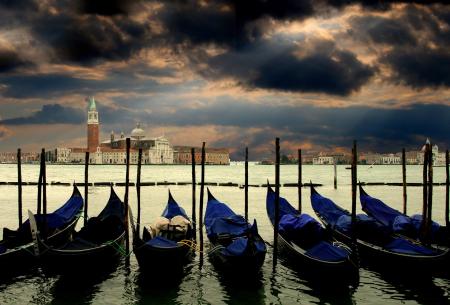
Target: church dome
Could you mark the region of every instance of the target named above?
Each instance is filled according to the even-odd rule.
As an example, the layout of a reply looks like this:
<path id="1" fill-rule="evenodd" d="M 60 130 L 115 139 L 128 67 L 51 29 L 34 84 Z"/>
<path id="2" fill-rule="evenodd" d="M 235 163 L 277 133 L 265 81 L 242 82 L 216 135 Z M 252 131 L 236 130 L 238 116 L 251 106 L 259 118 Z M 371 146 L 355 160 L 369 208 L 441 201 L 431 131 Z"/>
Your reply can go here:
<path id="1" fill-rule="evenodd" d="M 133 129 L 131 133 L 131 137 L 136 139 L 140 139 L 145 137 L 145 131 L 141 128 L 139 123 L 137 123 L 136 128 Z"/>

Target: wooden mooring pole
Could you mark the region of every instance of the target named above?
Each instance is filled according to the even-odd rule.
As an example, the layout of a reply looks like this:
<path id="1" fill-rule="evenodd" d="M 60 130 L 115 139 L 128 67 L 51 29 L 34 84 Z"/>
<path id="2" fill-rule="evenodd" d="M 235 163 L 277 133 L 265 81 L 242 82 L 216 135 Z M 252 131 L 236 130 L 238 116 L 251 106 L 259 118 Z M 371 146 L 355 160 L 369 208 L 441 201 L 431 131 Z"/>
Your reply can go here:
<path id="1" fill-rule="evenodd" d="M 23 226 L 22 225 L 22 182 L 21 163 L 21 149 L 19 148 L 17 152 L 17 163 L 18 169 L 17 167 L 18 173 L 18 219 L 19 227 Z"/>
<path id="2" fill-rule="evenodd" d="M 137 217 L 136 232 L 134 232 L 139 238 L 140 232 L 141 212 L 141 194 L 140 190 L 141 186 L 141 175 L 142 155 L 142 148 L 139 148 L 138 157 L 137 176 L 136 185 L 137 205 Z"/>
<path id="3" fill-rule="evenodd" d="M 334 163 L 333 161 L 334 173 L 334 189 L 337 189 L 337 164 L 336 157 L 333 158 Z"/>
<path id="4" fill-rule="evenodd" d="M 430 146 L 428 154 L 428 195 L 427 210 L 426 231 L 426 242 L 428 245 L 431 241 L 431 232 L 432 218 L 433 196 L 433 156 L 431 147 L 431 143 Z"/>
<path id="5" fill-rule="evenodd" d="M 424 148 L 423 167 L 423 196 L 422 215 L 421 230 L 420 234 L 422 238 L 425 236 L 426 227 L 427 209 L 427 203 L 428 197 L 427 192 L 428 186 L 427 177 L 428 165 L 428 161 L 429 145 L 430 144 L 426 143 Z"/>
<path id="6" fill-rule="evenodd" d="M 191 147 L 191 154 L 192 174 L 192 219 L 194 234 L 195 240 L 197 240 L 196 223 L 197 225 L 196 216 L 196 172 L 195 165 L 196 167 L 195 152 L 195 148 Z"/>
<path id="7" fill-rule="evenodd" d="M 302 211 L 302 150 L 300 149 L 298 149 L 298 181 L 297 185 L 298 189 L 298 210 L 301 215 Z"/>
<path id="8" fill-rule="evenodd" d="M 41 151 L 40 160 L 40 166 L 38 182 L 37 202 L 37 214 L 40 215 L 41 215 L 42 207 L 42 180 L 43 166 L 42 157 L 42 153 Z"/>
<path id="9" fill-rule="evenodd" d="M 201 158 L 201 183 L 200 192 L 199 213 L 199 225 L 200 249 L 201 257 L 200 255 L 201 262 L 202 264 L 203 260 L 203 251 L 204 247 L 203 234 L 203 210 L 204 194 L 205 172 L 205 143 L 204 141 L 202 145 Z"/>
<path id="10" fill-rule="evenodd" d="M 357 143 L 355 139 L 353 143 L 352 154 L 352 168 L 351 172 L 352 194 L 352 203 L 351 216 L 352 236 L 352 241 L 354 246 L 356 246 L 356 206 L 357 184 Z"/>
<path id="11" fill-rule="evenodd" d="M 449 151 L 447 148 L 446 153 L 446 192 L 445 211 L 445 221 L 447 229 L 450 235 L 450 212 L 449 193 L 450 183 L 449 164 Z"/>
<path id="12" fill-rule="evenodd" d="M 47 240 L 47 200 L 46 185 L 47 187 L 46 178 L 46 165 L 45 150 L 43 147 L 42 152 L 42 195 L 43 199 L 42 202 L 43 206 L 42 210 L 43 214 L 43 228 L 42 226 L 43 236 L 44 240 Z"/>
<path id="13" fill-rule="evenodd" d="M 246 147 L 245 150 L 245 174 L 244 189 L 245 199 L 244 197 L 245 213 L 245 219 L 248 223 L 248 147 Z"/>
<path id="14" fill-rule="evenodd" d="M 275 271 L 275 269 L 277 262 L 278 251 L 278 247 L 279 215 L 280 193 L 280 139 L 276 137 L 275 144 L 276 148 L 275 171 L 275 201 L 274 226 L 274 230 L 273 263 L 273 267 Z"/>
<path id="15" fill-rule="evenodd" d="M 125 194 L 124 198 L 125 210 L 125 224 L 126 250 L 126 255 L 130 254 L 129 253 L 129 246 L 130 248 L 129 239 L 129 208 L 129 176 L 130 154 L 130 138 L 126 138 L 126 167 L 125 188 Z"/>
<path id="16" fill-rule="evenodd" d="M 403 189 L 403 214 L 407 215 L 407 190 L 406 171 L 406 155 L 405 148 L 403 148 L 402 151 L 402 171 Z"/>
<path id="17" fill-rule="evenodd" d="M 85 199 L 84 214 L 84 226 L 88 225 L 87 224 L 88 218 L 88 187 L 89 181 L 88 183 L 88 178 L 89 172 L 88 174 L 89 164 L 89 158 L 90 154 L 89 151 L 86 151 L 85 156 L 85 169 L 84 167 L 85 173 L 84 171 L 85 176 L 84 194 Z"/>

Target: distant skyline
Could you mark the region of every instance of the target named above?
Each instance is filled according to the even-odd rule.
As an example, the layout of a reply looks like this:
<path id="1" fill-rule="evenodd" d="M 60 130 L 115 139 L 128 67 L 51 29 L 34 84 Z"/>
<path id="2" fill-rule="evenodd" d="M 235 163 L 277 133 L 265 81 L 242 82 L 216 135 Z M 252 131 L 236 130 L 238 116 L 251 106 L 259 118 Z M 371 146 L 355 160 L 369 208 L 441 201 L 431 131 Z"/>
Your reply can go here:
<path id="1" fill-rule="evenodd" d="M 409 150 L 417 149 L 428 137 L 444 151 L 450 144 L 450 6 L 439 1 L 371 1 L 223 0 L 151 1 L 55 1 L 19 0 L 0 2 L 0 151 L 12 151 L 19 147 L 26 151 L 38 151 L 41 147 L 84 146 L 86 142 L 86 96 L 95 95 L 101 124 L 101 139 L 108 139 L 111 131 L 129 133 L 139 121 L 147 134 L 156 136 L 164 134 L 172 144 L 200 146 L 203 140 L 210 146 L 230 148 L 232 160 L 242 159 L 243 148 L 249 146 L 252 160 L 272 157 L 274 137 L 280 136 L 283 154 L 293 153 L 297 148 L 319 151 L 349 151 L 353 139 L 358 140 L 360 151 L 397 152 L 404 147 Z"/>

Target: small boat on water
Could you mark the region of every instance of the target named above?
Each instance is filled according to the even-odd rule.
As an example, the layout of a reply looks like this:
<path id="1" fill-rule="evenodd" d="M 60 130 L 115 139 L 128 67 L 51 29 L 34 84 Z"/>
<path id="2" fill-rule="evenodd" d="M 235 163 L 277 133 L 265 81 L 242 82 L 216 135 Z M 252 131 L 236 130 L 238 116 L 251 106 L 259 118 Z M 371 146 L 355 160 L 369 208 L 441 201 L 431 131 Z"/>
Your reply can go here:
<path id="1" fill-rule="evenodd" d="M 204 219 L 207 235 L 211 245 L 208 255 L 211 262 L 216 268 L 227 274 L 231 274 L 235 276 L 242 276 L 253 275 L 259 271 L 264 261 L 266 253 L 266 246 L 264 240 L 259 236 L 256 219 L 251 226 L 242 215 L 238 215 L 234 212 L 225 204 L 217 200 L 208 189 L 208 200 Z"/>
<path id="2" fill-rule="evenodd" d="M 191 221 L 184 210 L 174 199 L 169 190 L 169 198 L 166 206 L 161 216 L 157 219 L 152 227 L 148 228 L 144 227 L 142 237 L 133 224 L 133 250 L 135 254 L 141 270 L 153 272 L 158 271 L 162 271 L 171 275 L 175 272 L 181 272 L 186 264 L 192 257 L 195 244 L 195 232 L 192 227 Z"/>
<path id="3" fill-rule="evenodd" d="M 124 204 L 119 198 L 111 185 L 110 197 L 104 209 L 95 217 L 89 218 L 86 225 L 78 232 L 74 233 L 72 240 L 60 246 L 53 246 L 44 241 L 35 227 L 33 229 L 33 221 L 31 221 L 33 230 L 37 231 L 35 243 L 37 244 L 40 256 L 49 268 L 60 270 L 79 270 L 81 273 L 87 266 L 94 269 L 102 266 L 106 266 L 119 259 L 123 251 L 123 247 L 125 239 L 125 208 Z"/>
<path id="4" fill-rule="evenodd" d="M 393 233 L 403 235 L 413 239 L 419 239 L 422 223 L 422 215 L 416 214 L 417 215 L 408 216 L 395 209 L 392 208 L 380 200 L 372 197 L 366 193 L 364 189 L 360 186 L 359 188 L 360 192 L 360 201 L 362 206 L 362 210 L 385 226 L 389 227 Z M 441 246 L 449 247 L 449 238 L 448 227 L 439 225 L 437 222 L 432 221 L 430 235 L 431 243 Z"/>
<path id="5" fill-rule="evenodd" d="M 81 215 L 84 203 L 83 199 L 77 187 L 74 185 L 72 194 L 65 204 L 53 212 L 46 215 L 40 214 L 34 216 L 37 228 L 42 231 L 44 228 L 47 236 L 47 243 L 52 246 L 59 246 L 67 242 L 71 237 L 78 220 Z M 8 270 L 21 269 L 32 265 L 36 263 L 36 256 L 34 250 L 34 245 L 30 227 L 30 220 L 26 220 L 17 230 L 11 230 L 7 228 L 3 228 L 3 240 L 0 241 L 0 269 L 3 273 Z"/>
<path id="6" fill-rule="evenodd" d="M 335 237 L 348 245 L 352 245 L 352 234 L 356 233 L 356 241 L 360 255 L 363 261 L 375 267 L 396 271 L 400 268 L 414 276 L 416 273 L 426 271 L 428 272 L 440 266 L 445 260 L 446 252 L 439 250 L 428 248 L 415 242 L 405 238 L 391 234 L 390 229 L 377 221 L 373 218 L 364 214 L 360 214 L 356 215 L 356 223 L 354 228 L 357 232 L 353 232 L 350 212 L 342 208 L 329 199 L 320 195 L 312 186 L 311 188 L 311 203 L 314 210 L 317 215 L 327 228 L 331 229 Z"/>
<path id="7" fill-rule="evenodd" d="M 322 226 L 319 222 L 307 214 L 299 213 L 285 198 L 279 197 L 279 231 L 278 236 L 280 249 L 290 259 L 290 263 L 299 270 L 306 272 L 315 277 L 319 278 L 335 280 L 340 279 L 347 279 L 351 280 L 357 276 L 359 267 L 350 248 L 344 244 L 333 239 Z M 268 187 L 267 194 L 266 204 L 267 214 L 273 226 L 275 222 L 275 205 L 276 195 L 272 188 Z"/>

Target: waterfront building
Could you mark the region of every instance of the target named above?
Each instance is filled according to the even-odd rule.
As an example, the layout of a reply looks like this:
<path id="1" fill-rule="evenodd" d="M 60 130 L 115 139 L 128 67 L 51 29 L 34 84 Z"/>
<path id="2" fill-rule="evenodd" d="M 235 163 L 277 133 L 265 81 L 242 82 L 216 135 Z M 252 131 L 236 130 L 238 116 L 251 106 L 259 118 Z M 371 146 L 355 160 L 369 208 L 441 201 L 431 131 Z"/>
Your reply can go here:
<path id="1" fill-rule="evenodd" d="M 330 164 L 334 164 L 335 160 L 333 156 L 323 156 L 319 155 L 318 157 L 313 158 L 313 165 L 321 165 Z"/>
<path id="2" fill-rule="evenodd" d="M 383 154 L 381 157 L 381 164 L 387 165 L 388 164 L 400 164 L 402 163 L 401 156 L 397 155 L 399 154 L 394 154 L 393 153 L 389 154 Z"/>
<path id="3" fill-rule="evenodd" d="M 22 163 L 29 163 L 39 161 L 40 158 L 40 154 L 35 152 L 22 152 L 21 155 L 21 159 Z M 17 161 L 17 152 L 0 152 L 0 163 L 16 163 Z"/>
<path id="4" fill-rule="evenodd" d="M 88 106 L 87 132 L 87 150 L 90 152 L 96 152 L 98 147 L 99 147 L 99 119 L 95 101 L 94 97 L 89 97 L 88 100 L 89 105 Z"/>
<path id="5" fill-rule="evenodd" d="M 130 148 L 134 151 L 130 156 L 130 163 L 134 164 L 138 162 L 138 151 L 141 147 L 143 151 L 142 160 L 142 164 L 173 164 L 173 149 L 168 141 L 169 140 L 162 136 L 155 138 L 150 138 L 145 135 L 145 131 L 141 128 L 139 122 L 136 127 L 131 131 L 130 138 Z M 116 139 L 114 132 L 111 132 L 109 140 L 104 141 L 100 144 L 100 148 L 104 155 L 102 159 L 104 164 L 118 164 L 123 163 L 124 158 L 126 158 L 126 137 L 122 132 L 120 137 Z"/>
<path id="6" fill-rule="evenodd" d="M 229 150 L 225 148 L 211 148 L 205 147 L 205 164 L 214 165 L 230 165 Z M 191 149 L 193 148 L 190 146 L 174 146 L 174 164 L 192 164 Z M 201 147 L 194 147 L 195 151 L 195 160 L 196 164 L 201 164 Z"/>

